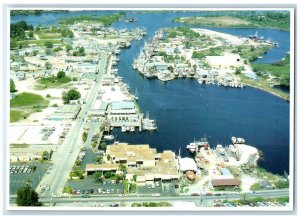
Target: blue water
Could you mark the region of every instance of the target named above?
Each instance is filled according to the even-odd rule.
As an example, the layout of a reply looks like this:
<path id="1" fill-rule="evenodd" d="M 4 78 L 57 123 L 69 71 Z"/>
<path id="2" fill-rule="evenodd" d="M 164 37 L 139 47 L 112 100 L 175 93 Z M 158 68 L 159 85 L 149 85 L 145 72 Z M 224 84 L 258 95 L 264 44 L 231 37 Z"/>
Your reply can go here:
<path id="1" fill-rule="evenodd" d="M 149 111 L 150 117 L 156 119 L 158 127 L 158 132 L 148 132 L 124 134 L 117 130 L 113 132 L 117 136 L 117 140 L 132 143 L 147 143 L 159 151 L 170 149 L 177 152 L 181 146 L 181 154 L 185 156 L 189 155 L 185 148 L 188 143 L 205 135 L 209 138 L 210 144 L 213 146 L 219 143 L 229 145 L 231 136 L 240 136 L 245 138 L 248 144 L 255 146 L 264 153 L 264 160 L 259 161 L 260 166 L 274 173 L 283 174 L 284 170 L 289 171 L 289 103 L 273 95 L 254 88 L 234 89 L 209 85 L 200 85 L 194 80 L 187 79 L 175 80 L 167 83 L 163 83 L 157 80 L 148 80 L 137 73 L 131 66 L 133 60 L 138 54 L 146 39 L 151 39 L 156 31 L 160 28 L 183 25 L 170 22 L 174 17 L 185 16 L 194 16 L 203 14 L 207 12 L 188 12 L 141 14 L 133 12 L 128 12 L 127 17 L 136 17 L 139 21 L 132 23 L 116 22 L 113 27 L 132 29 L 139 27 L 146 27 L 148 35 L 141 41 L 135 41 L 130 48 L 122 51 L 120 56 L 121 60 L 118 65 L 119 73 L 130 87 L 132 92 L 138 89 L 139 99 L 139 104 L 143 112 Z M 256 61 L 267 63 L 281 60 L 290 49 L 289 44 L 290 32 L 268 29 L 255 29 L 219 28 L 205 27 L 205 28 L 239 36 L 248 36 L 257 30 L 259 35 L 273 40 L 279 43 L 279 48 L 272 48 L 263 58 Z M 101 15 L 118 12 L 114 11 L 85 11 L 77 12 L 50 13 L 38 15 L 20 16 L 13 16 L 10 22 L 15 22 L 23 19 L 36 26 L 40 21 L 44 25 L 53 25 L 57 23 L 57 18 L 84 14 Z"/>

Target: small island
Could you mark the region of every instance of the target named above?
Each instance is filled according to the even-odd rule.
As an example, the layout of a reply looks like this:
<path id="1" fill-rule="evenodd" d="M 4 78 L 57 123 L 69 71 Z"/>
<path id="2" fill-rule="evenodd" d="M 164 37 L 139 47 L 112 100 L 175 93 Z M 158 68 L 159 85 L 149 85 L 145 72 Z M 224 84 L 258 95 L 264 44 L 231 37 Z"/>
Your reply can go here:
<path id="1" fill-rule="evenodd" d="M 176 78 L 192 78 L 197 79 L 199 83 L 210 84 L 216 84 L 228 87 L 242 88 L 247 85 L 259 88 L 279 96 L 285 99 L 289 98 L 288 94 L 276 88 L 276 86 L 289 86 L 289 56 L 280 62 L 269 64 L 258 64 L 253 62 L 260 58 L 272 48 L 279 46 L 278 43 L 259 35 L 257 32 L 247 38 L 236 36 L 206 29 L 185 27 L 177 27 L 164 29 L 157 31 L 151 42 L 146 43 L 143 49 L 133 63 L 133 68 L 136 69 L 147 78 L 157 78 L 162 81 L 172 80 Z"/>

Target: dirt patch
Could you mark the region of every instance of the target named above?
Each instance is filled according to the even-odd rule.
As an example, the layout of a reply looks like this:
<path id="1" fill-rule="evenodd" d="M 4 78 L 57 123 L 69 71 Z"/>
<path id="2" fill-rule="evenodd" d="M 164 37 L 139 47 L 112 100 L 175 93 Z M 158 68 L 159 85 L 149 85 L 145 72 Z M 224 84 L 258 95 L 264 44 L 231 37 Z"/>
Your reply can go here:
<path id="1" fill-rule="evenodd" d="M 228 16 L 224 16 L 220 17 L 203 17 L 185 18 L 181 18 L 180 21 L 186 23 L 197 24 L 202 25 L 221 26 L 234 26 L 245 25 L 249 25 L 250 23 L 251 22 L 242 19 Z"/>

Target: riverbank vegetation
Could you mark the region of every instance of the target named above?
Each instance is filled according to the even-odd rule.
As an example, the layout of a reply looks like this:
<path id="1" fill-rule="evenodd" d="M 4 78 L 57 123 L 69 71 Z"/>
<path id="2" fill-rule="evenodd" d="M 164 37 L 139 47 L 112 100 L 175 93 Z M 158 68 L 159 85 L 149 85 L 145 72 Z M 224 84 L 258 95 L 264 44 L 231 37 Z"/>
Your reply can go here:
<path id="1" fill-rule="evenodd" d="M 31 15 L 31 14 L 35 15 L 39 15 L 43 13 L 53 13 L 68 12 L 68 10 L 11 10 L 10 13 L 11 16 L 22 15 Z"/>
<path id="2" fill-rule="evenodd" d="M 283 12 L 269 11 L 265 12 L 259 11 L 220 11 L 218 12 L 213 12 L 206 15 L 201 16 L 189 17 L 178 17 L 173 19 L 174 22 L 185 23 L 195 25 L 209 26 L 239 28 L 272 28 L 281 30 L 290 31 L 290 12 Z"/>
<path id="3" fill-rule="evenodd" d="M 125 14 L 121 12 L 121 13 L 109 15 L 101 16 L 86 15 L 67 17 L 69 18 L 59 18 L 59 23 L 62 24 L 68 24 L 66 25 L 75 24 L 76 22 L 89 21 L 102 23 L 105 26 L 109 26 L 113 23 L 121 19 L 125 16 Z"/>
<path id="4" fill-rule="evenodd" d="M 277 84 L 288 87 L 290 86 L 290 58 L 289 54 L 286 58 L 281 61 L 273 63 L 253 63 L 252 66 L 254 72 L 259 76 L 264 79 L 266 79 L 271 76 L 274 79 L 279 83 Z"/>

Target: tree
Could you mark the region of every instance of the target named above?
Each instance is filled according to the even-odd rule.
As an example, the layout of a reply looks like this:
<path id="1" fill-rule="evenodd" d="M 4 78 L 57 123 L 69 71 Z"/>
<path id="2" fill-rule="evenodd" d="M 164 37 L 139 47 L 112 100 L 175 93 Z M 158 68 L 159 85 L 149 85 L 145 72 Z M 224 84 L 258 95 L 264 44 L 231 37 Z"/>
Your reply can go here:
<path id="1" fill-rule="evenodd" d="M 10 79 L 10 92 L 15 92 L 16 91 L 16 87 L 14 82 L 13 79 Z"/>
<path id="2" fill-rule="evenodd" d="M 123 164 L 119 164 L 119 170 L 123 172 L 125 172 L 127 169 L 127 167 Z"/>
<path id="3" fill-rule="evenodd" d="M 84 132 L 82 134 L 82 140 L 84 143 L 87 139 L 87 134 L 88 133 Z"/>
<path id="4" fill-rule="evenodd" d="M 95 182 L 102 182 L 102 174 L 100 172 L 96 172 L 93 174 L 93 178 Z"/>
<path id="5" fill-rule="evenodd" d="M 108 179 L 112 177 L 112 173 L 110 172 L 105 172 L 104 175 L 105 178 Z"/>
<path id="6" fill-rule="evenodd" d="M 241 74 L 241 69 L 240 68 L 236 68 L 235 70 L 235 74 Z"/>
<path id="7" fill-rule="evenodd" d="M 49 154 L 48 151 L 44 151 L 42 154 L 42 156 L 43 160 L 49 159 L 48 158 Z"/>
<path id="8" fill-rule="evenodd" d="M 39 198 L 38 193 L 33 190 L 30 185 L 27 185 L 18 189 L 17 194 L 16 202 L 18 206 L 41 206 L 41 203 L 39 202 L 38 201 Z"/>
<path id="9" fill-rule="evenodd" d="M 76 100 L 80 98 L 81 96 L 80 92 L 76 91 L 78 90 L 72 89 L 67 92 L 65 94 L 64 92 L 62 98 L 65 104 L 67 104 L 71 101 L 69 100 Z"/>
<path id="10" fill-rule="evenodd" d="M 105 149 L 107 145 L 105 142 L 102 142 L 100 145 L 101 149 Z"/>
<path id="11" fill-rule="evenodd" d="M 65 47 L 67 52 L 68 52 L 73 49 L 71 45 L 69 44 L 68 43 Z"/>
<path id="12" fill-rule="evenodd" d="M 53 42 L 51 41 L 47 41 L 44 43 L 44 47 L 45 46 L 48 48 L 53 48 Z"/>
<path id="13" fill-rule="evenodd" d="M 66 77 L 66 73 L 63 71 L 59 71 L 57 74 L 57 79 L 63 78 Z"/>

